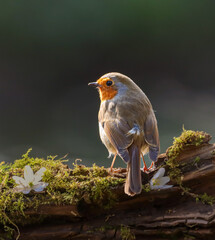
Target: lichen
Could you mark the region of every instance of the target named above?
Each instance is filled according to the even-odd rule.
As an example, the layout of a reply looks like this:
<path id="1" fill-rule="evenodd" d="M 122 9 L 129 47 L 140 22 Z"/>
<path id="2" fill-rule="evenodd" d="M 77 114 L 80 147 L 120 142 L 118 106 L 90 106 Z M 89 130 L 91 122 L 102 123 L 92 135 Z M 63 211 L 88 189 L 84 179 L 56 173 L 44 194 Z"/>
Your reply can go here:
<path id="1" fill-rule="evenodd" d="M 48 204 L 57 205 L 64 205 L 79 204 L 79 202 L 84 200 L 88 203 L 92 203 L 100 208 L 110 208 L 117 201 L 116 196 L 113 192 L 112 189 L 123 183 L 126 180 L 110 176 L 104 167 L 99 167 L 94 164 L 92 167 L 86 167 L 75 163 L 73 169 L 69 169 L 65 162 L 68 160 L 62 159 L 56 159 L 56 156 L 50 156 L 46 159 L 40 158 L 34 158 L 29 156 L 31 149 L 20 159 L 15 161 L 14 164 L 10 164 L 0 163 L 0 225 L 3 225 L 5 230 L 11 233 L 16 224 L 23 225 L 35 222 L 39 222 L 44 218 L 39 217 L 33 218 L 25 215 L 25 210 L 30 209 L 37 209 L 39 206 Z M 31 192 L 26 195 L 22 193 L 15 193 L 11 190 L 17 185 L 11 176 L 18 176 L 23 177 L 23 169 L 26 165 L 30 165 L 34 172 L 38 171 L 41 167 L 45 167 L 46 169 L 42 180 L 49 184 L 43 193 L 39 193 Z"/>
<path id="2" fill-rule="evenodd" d="M 120 235 L 122 239 L 123 240 L 132 240 L 136 239 L 134 234 L 133 234 L 128 226 L 122 225 L 121 226 L 120 231 Z"/>

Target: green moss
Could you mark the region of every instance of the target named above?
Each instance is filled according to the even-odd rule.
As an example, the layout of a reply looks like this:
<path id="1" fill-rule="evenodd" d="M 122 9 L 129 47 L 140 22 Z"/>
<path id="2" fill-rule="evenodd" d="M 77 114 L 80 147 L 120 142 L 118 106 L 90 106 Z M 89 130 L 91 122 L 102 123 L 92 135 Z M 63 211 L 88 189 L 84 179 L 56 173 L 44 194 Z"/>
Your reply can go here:
<path id="1" fill-rule="evenodd" d="M 183 127 L 183 131 L 180 137 L 174 138 L 174 141 L 172 146 L 168 148 L 167 152 L 167 156 L 168 160 L 167 159 L 166 163 L 169 167 L 169 171 L 168 174 L 171 180 L 175 183 L 179 185 L 182 191 L 182 194 L 186 194 L 196 199 L 197 202 L 200 201 L 205 204 L 213 205 L 215 202 L 215 198 L 212 196 L 207 195 L 207 193 L 201 194 L 197 194 L 190 192 L 190 189 L 182 185 L 182 179 L 183 177 L 182 172 L 180 168 L 185 164 L 177 162 L 177 157 L 190 146 L 198 146 L 202 144 L 208 140 L 210 140 L 210 135 L 204 132 L 195 131 L 189 130 L 185 130 Z M 201 159 L 198 155 L 194 160 L 192 164 L 194 165 L 198 164 Z"/>
<path id="2" fill-rule="evenodd" d="M 198 155 L 194 160 L 193 163 L 193 165 L 197 165 L 201 159 L 200 158 Z"/>
<path id="3" fill-rule="evenodd" d="M 173 182 L 180 185 L 183 177 L 181 170 L 179 168 L 175 167 L 175 168 L 170 169 L 168 173 L 168 175 Z"/>
<path id="4" fill-rule="evenodd" d="M 151 191 L 150 186 L 148 183 L 144 185 L 142 185 L 142 190 L 146 192 L 150 192 Z"/>
<path id="5" fill-rule="evenodd" d="M 4 163 L 0 163 L 0 225 L 4 226 L 6 231 L 10 231 L 17 224 L 22 225 L 31 223 L 37 221 L 41 221 L 41 217 L 35 218 L 31 218 L 25 215 L 25 210 L 32 208 L 37 209 L 37 206 L 49 204 L 60 205 L 79 204 L 79 202 L 84 200 L 85 202 L 94 204 L 101 208 L 110 208 L 117 201 L 116 197 L 111 190 L 119 185 L 124 183 L 125 180 L 110 176 L 104 167 L 99 167 L 95 165 L 91 167 L 86 167 L 82 165 L 74 164 L 74 169 L 69 169 L 67 165 L 63 163 L 68 160 L 62 159 L 56 159 L 56 157 L 50 156 L 46 159 L 40 158 L 33 158 L 29 156 L 30 150 L 25 154 L 23 155 L 21 159 L 15 161 L 14 164 L 8 165 Z M 46 168 L 42 181 L 49 183 L 44 192 L 45 193 L 35 193 L 33 191 L 26 195 L 22 193 L 15 193 L 11 190 L 17 185 L 11 176 L 24 176 L 23 169 L 26 165 L 30 165 L 34 172 L 38 171 L 42 167 Z"/>
<path id="6" fill-rule="evenodd" d="M 128 226 L 121 225 L 120 234 L 120 235 L 122 239 L 123 240 L 132 240 L 136 239 L 134 234 L 133 234 Z"/>
<path id="7" fill-rule="evenodd" d="M 197 196 L 196 199 L 197 202 L 200 201 L 205 204 L 213 205 L 215 202 L 215 198 L 213 196 L 209 196 L 207 193 L 203 193 L 205 194 L 199 195 Z"/>
<path id="8" fill-rule="evenodd" d="M 180 136 L 176 138 L 174 138 L 173 145 L 168 148 L 167 151 L 167 159 L 166 163 L 169 167 L 169 175 L 171 180 L 180 185 L 181 184 L 182 174 L 179 163 L 177 161 L 177 157 L 179 157 L 181 153 L 187 149 L 187 147 L 192 146 L 198 146 L 202 144 L 204 142 L 205 138 L 209 136 L 207 133 L 198 131 L 186 130 L 183 127 L 183 130 Z M 200 159 L 197 157 L 194 162 L 197 163 Z"/>
<path id="9" fill-rule="evenodd" d="M 169 165 L 179 156 L 181 152 L 187 148 L 189 146 L 197 146 L 201 145 L 208 134 L 204 132 L 188 130 L 185 130 L 183 127 L 183 131 L 182 133 L 179 137 L 175 138 L 172 146 L 168 148 L 167 152 L 167 156 L 169 161 Z"/>

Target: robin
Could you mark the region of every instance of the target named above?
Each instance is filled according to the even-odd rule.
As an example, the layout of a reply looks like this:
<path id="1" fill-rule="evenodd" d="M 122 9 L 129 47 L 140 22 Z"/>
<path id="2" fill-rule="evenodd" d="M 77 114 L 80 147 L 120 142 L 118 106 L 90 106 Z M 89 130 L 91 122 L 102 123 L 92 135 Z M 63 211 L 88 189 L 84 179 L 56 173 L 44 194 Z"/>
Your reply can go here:
<path id="1" fill-rule="evenodd" d="M 149 100 L 142 90 L 128 77 L 120 73 L 112 72 L 104 75 L 95 82 L 92 82 L 88 84 L 96 87 L 99 91 L 100 98 L 101 102 L 98 116 L 100 137 L 103 143 L 109 152 L 109 156 L 114 156 L 110 169 L 110 171 L 113 171 L 113 166 L 117 155 L 121 157 L 123 161 L 127 164 L 127 176 L 124 190 L 126 194 L 133 196 L 140 193 L 142 189 L 141 170 L 141 156 L 144 163 L 144 170 L 148 170 L 147 169 L 144 159 L 144 155 L 148 152 L 153 165 L 156 160 L 159 153 L 160 144 L 159 143 L 159 135 L 157 125 L 157 121 L 151 104 Z"/>

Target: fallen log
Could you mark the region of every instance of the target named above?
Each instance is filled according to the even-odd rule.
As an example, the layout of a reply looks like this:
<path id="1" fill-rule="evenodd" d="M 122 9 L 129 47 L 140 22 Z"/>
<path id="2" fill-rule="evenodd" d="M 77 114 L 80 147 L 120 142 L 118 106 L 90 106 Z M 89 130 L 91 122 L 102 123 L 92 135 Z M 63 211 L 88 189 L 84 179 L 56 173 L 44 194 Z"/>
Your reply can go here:
<path id="1" fill-rule="evenodd" d="M 118 169 L 117 173 L 111 175 L 105 170 L 105 176 L 123 180 L 117 184 L 109 188 L 114 197 L 114 204 L 108 207 L 100 205 L 102 201 L 106 202 L 105 195 L 99 200 L 99 204 L 84 194 L 75 204 L 40 204 L 36 207 L 24 209 L 24 215 L 36 221 L 30 221 L 30 224 L 26 223 L 22 226 L 19 221 L 14 225 L 17 225 L 21 234 L 18 239 L 38 239 L 42 240 L 49 239 L 156 239 L 167 239 L 171 238 L 184 239 L 213 239 L 215 231 L 215 144 L 210 144 L 210 135 L 202 132 L 184 131 L 178 140 L 169 148 L 165 154 L 161 154 L 156 164 L 156 168 L 151 173 L 146 173 L 142 172 L 143 188 L 142 193 L 133 197 L 128 197 L 124 192 L 122 182 L 126 175 L 126 169 Z M 149 190 L 149 182 L 160 167 L 164 167 L 171 180 L 172 188 L 155 190 Z M 86 175 L 86 170 L 84 166 L 79 166 L 79 170 Z M 16 233 L 12 237 L 17 238 Z M 18 211 L 16 216 L 20 216 Z M 3 229 L 0 234 L 4 234 Z M 75 173 L 71 171 L 71 175 Z M 37 221 L 39 216 L 40 221 Z"/>

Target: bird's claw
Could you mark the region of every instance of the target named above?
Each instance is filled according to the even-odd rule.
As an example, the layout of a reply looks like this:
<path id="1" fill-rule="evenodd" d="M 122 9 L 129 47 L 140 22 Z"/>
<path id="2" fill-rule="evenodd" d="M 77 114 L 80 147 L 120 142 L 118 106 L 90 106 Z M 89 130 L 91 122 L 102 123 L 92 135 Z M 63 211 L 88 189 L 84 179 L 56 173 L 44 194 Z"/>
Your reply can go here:
<path id="1" fill-rule="evenodd" d="M 149 168 L 148 169 L 146 165 L 141 169 L 142 171 L 147 173 L 151 172 L 155 169 L 155 165 L 153 161 Z"/>

